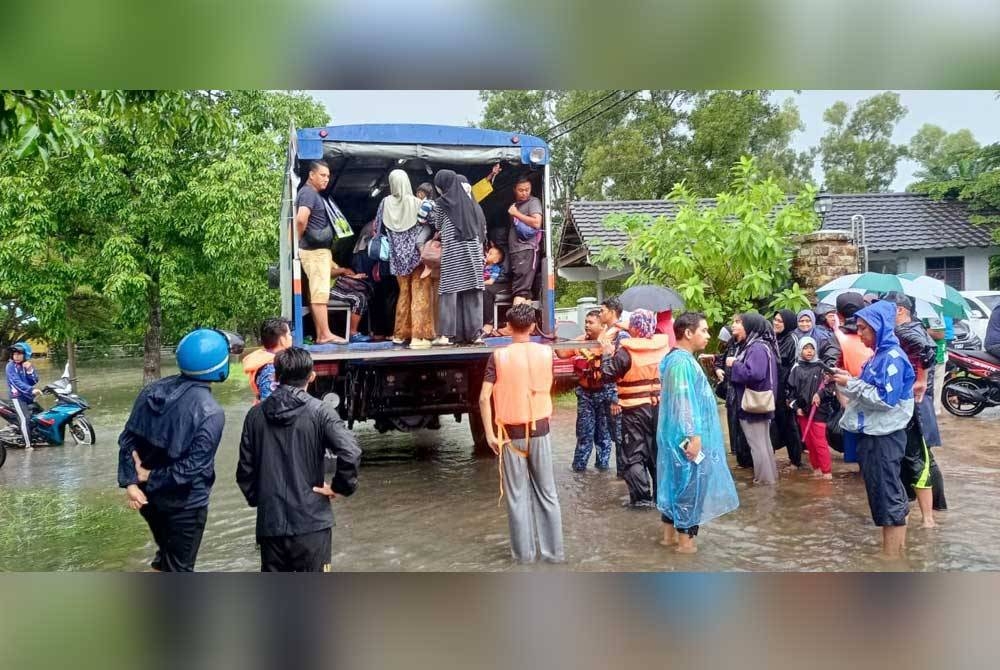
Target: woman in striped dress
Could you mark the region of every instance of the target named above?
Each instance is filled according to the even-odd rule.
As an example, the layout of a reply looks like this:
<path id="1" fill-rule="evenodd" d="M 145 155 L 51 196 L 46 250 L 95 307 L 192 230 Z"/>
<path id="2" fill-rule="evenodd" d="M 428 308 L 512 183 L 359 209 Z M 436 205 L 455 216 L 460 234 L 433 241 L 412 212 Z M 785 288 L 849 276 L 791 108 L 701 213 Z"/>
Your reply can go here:
<path id="1" fill-rule="evenodd" d="M 421 217 L 440 232 L 442 248 L 439 293 L 439 306 L 438 337 L 432 344 L 439 346 L 453 344 L 481 343 L 481 332 L 483 324 L 482 306 L 483 282 L 483 244 L 479 232 L 479 224 L 473 201 L 463 188 L 457 174 L 451 170 L 441 170 L 435 175 L 434 186 L 440 195 L 431 206 L 427 200 L 421 210 Z"/>

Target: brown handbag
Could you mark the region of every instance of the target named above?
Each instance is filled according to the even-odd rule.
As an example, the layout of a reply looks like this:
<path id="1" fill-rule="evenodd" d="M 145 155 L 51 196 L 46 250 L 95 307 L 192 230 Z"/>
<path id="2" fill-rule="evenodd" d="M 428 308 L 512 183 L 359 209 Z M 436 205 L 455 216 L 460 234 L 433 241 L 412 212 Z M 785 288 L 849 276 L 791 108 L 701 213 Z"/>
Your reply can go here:
<path id="1" fill-rule="evenodd" d="M 421 262 L 434 271 L 440 271 L 441 255 L 441 241 L 432 239 L 424 244 L 421 248 L 420 255 Z"/>

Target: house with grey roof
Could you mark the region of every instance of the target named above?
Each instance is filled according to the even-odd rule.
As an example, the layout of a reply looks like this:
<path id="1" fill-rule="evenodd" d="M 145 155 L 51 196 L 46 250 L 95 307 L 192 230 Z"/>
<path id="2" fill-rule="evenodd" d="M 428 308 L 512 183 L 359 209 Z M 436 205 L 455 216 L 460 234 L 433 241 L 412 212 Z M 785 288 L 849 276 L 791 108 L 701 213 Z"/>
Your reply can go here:
<path id="1" fill-rule="evenodd" d="M 942 279 L 958 290 L 988 290 L 990 257 L 1000 255 L 1000 249 L 993 237 L 993 228 L 970 222 L 971 213 L 963 202 L 937 201 L 921 194 L 904 193 L 828 194 L 829 204 L 822 218 L 822 230 L 856 231 L 859 244 L 863 241 L 867 251 L 868 269 L 874 272 L 927 274 Z M 609 214 L 645 214 L 653 218 L 661 216 L 672 218 L 678 210 L 678 203 L 662 200 L 637 201 L 573 201 L 560 233 L 556 264 L 559 276 L 572 281 L 596 281 L 600 293 L 602 281 L 627 276 L 631 270 L 614 270 L 598 267 L 592 262 L 602 245 L 625 246 L 624 233 L 606 228 L 604 221 Z M 703 203 L 709 207 L 715 199 L 704 199 Z"/>

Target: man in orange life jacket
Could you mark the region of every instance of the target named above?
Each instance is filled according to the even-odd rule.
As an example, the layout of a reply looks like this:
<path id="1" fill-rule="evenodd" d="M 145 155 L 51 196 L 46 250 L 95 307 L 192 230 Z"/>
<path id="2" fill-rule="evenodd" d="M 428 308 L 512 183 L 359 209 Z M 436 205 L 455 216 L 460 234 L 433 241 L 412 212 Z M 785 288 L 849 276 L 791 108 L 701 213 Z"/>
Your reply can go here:
<path id="1" fill-rule="evenodd" d="M 655 333 L 656 317 L 652 312 L 640 309 L 631 313 L 629 321 L 630 338 L 622 340 L 617 351 L 610 337 L 602 336 L 602 374 L 607 378 L 617 380 L 619 403 L 622 409 L 622 453 L 624 468 L 624 478 L 629 490 L 629 507 L 651 507 L 655 498 L 657 446 L 656 441 L 660 387 L 659 365 L 670 349 L 668 335 Z"/>
<path id="2" fill-rule="evenodd" d="M 575 350 L 557 350 L 556 355 L 560 358 L 573 358 L 574 368 L 578 378 L 578 385 L 576 389 L 577 403 L 576 437 L 577 443 L 571 468 L 577 472 L 585 471 L 592 450 L 596 447 L 596 469 L 603 471 L 608 469 L 613 443 L 609 427 L 611 418 L 609 406 L 612 400 L 617 400 L 614 382 L 607 384 L 600 373 L 601 353 L 599 347 Z M 598 310 L 594 309 L 586 315 L 583 336 L 575 339 L 596 343 L 605 329 Z"/>
<path id="3" fill-rule="evenodd" d="M 479 401 L 485 433 L 491 449 L 500 457 L 501 495 L 506 496 L 513 558 L 520 562 L 533 562 L 536 557 L 535 526 L 538 532 L 537 548 L 546 562 L 562 562 L 564 558 L 561 512 L 554 480 L 549 421 L 552 411 L 552 348 L 530 341 L 530 330 L 535 321 L 535 309 L 528 303 L 518 303 L 507 312 L 507 322 L 512 334 L 512 344 L 494 353 L 488 361 Z M 494 426 L 494 403 L 496 414 Z"/>
<path id="4" fill-rule="evenodd" d="M 244 371 L 247 376 L 257 404 L 266 399 L 278 386 L 275 376 L 274 359 L 276 354 L 292 346 L 292 339 L 288 323 L 284 320 L 279 318 L 269 318 L 262 323 L 260 330 L 260 341 L 263 347 L 251 353 L 244 358 L 242 363 Z"/>

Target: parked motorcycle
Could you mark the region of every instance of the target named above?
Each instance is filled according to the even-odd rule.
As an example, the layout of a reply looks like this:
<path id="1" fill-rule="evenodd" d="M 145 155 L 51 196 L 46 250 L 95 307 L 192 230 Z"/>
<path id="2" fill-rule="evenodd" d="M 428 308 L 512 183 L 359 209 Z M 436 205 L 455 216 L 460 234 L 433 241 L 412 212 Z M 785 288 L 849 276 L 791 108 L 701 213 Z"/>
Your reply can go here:
<path id="1" fill-rule="evenodd" d="M 30 424 L 30 430 L 32 446 L 64 446 L 68 433 L 76 445 L 94 445 L 96 438 L 94 427 L 83 414 L 90 406 L 85 400 L 72 391 L 71 384 L 77 380 L 69 378 L 67 368 L 60 379 L 45 386 L 42 390 L 42 396 L 55 396 L 56 402 L 53 406 L 46 410 L 36 402 L 33 407 L 33 414 Z M 23 448 L 24 444 L 17 412 L 9 402 L 0 400 L 0 417 L 10 424 L 0 429 L 0 447 L 13 448 Z M 0 458 L 1 467 L 5 452 Z"/>
<path id="2" fill-rule="evenodd" d="M 965 351 L 949 348 L 946 372 L 941 391 L 941 401 L 945 409 L 955 416 L 964 417 L 975 416 L 988 407 L 1000 406 L 1000 360 L 983 351 Z"/>

